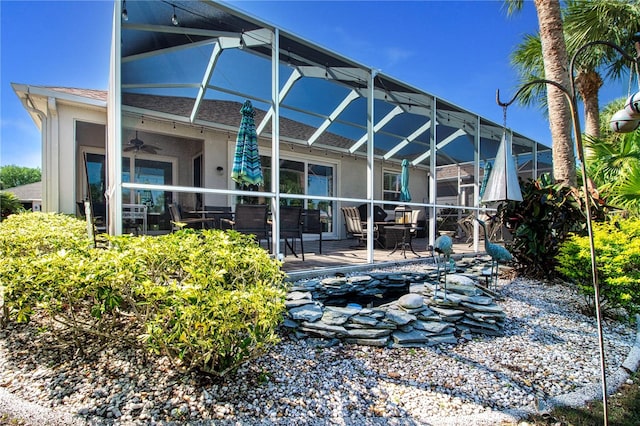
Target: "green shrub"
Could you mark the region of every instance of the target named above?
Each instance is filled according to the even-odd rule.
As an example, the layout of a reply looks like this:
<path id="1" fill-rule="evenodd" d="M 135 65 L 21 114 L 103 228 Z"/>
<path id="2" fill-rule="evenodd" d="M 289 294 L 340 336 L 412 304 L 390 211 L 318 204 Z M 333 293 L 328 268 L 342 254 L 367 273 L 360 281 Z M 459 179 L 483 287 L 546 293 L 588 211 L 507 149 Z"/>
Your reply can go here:
<path id="1" fill-rule="evenodd" d="M 57 213 L 26 212 L 9 217 L 0 224 L 0 258 L 9 258 L 38 256 L 64 249 L 70 250 L 74 249 L 87 250 L 93 242 L 88 238 L 85 222 L 79 220 L 72 216 Z"/>
<path id="2" fill-rule="evenodd" d="M 2 191 L 0 191 L 0 222 L 7 218 L 9 215 L 22 212 L 24 211 L 24 207 L 20 201 L 13 193 Z"/>
<path id="3" fill-rule="evenodd" d="M 183 368 L 223 374 L 249 358 L 259 355 L 277 340 L 276 329 L 284 312 L 285 284 L 279 261 L 273 259 L 250 237 L 234 232 L 185 230 L 157 237 L 140 237 L 128 236 L 108 237 L 108 249 L 93 249 L 83 221 L 61 215 L 29 214 L 13 216 L 0 225 L 0 252 L 5 260 L 0 265 L 0 282 L 4 295 L 5 319 L 27 322 L 38 311 L 61 326 L 59 336 L 62 341 L 82 348 L 82 339 L 91 334 L 135 344 L 143 344 L 153 352 L 171 355 Z"/>
<path id="4" fill-rule="evenodd" d="M 143 303 L 139 303 L 138 310 L 145 318 L 146 333 L 141 338 L 154 352 L 165 353 L 178 360 L 185 369 L 200 369 L 209 373 L 223 374 L 250 358 L 262 354 L 269 346 L 277 341 L 276 327 L 280 322 L 285 309 L 284 300 L 286 289 L 280 263 L 274 260 L 249 236 L 235 232 L 182 230 L 168 235 L 152 238 L 119 237 L 111 242 L 116 249 L 134 253 L 147 267 L 149 281 L 138 282 L 138 288 L 132 289 L 134 300 L 138 294 L 145 294 Z"/>
<path id="5" fill-rule="evenodd" d="M 0 224 L 0 261 L 0 285 L 4 298 L 4 322 L 11 312 L 18 321 L 28 321 L 35 307 L 49 302 L 50 297 L 57 296 L 59 289 L 50 281 L 68 282 L 67 269 L 83 263 L 74 258 L 84 256 L 91 245 L 84 223 L 70 216 L 52 213 L 28 212 L 10 216 Z"/>
<path id="6" fill-rule="evenodd" d="M 605 311 L 622 308 L 630 315 L 640 313 L 640 237 L 640 219 L 636 218 L 593 224 L 594 241 L 601 305 Z M 588 236 L 572 236 L 561 245 L 557 259 L 558 263 L 557 270 L 567 278 L 576 284 L 589 303 L 590 308 L 594 308 L 594 291 L 592 283 L 590 248 Z"/>

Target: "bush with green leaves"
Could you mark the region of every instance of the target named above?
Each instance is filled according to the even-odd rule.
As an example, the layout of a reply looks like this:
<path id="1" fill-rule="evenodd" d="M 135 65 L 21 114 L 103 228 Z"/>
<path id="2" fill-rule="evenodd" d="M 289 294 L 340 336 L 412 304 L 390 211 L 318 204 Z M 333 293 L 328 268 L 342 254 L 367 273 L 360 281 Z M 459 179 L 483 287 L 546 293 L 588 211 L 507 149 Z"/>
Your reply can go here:
<path id="1" fill-rule="evenodd" d="M 4 293 L 5 317 L 24 322 L 29 321 L 36 312 L 56 322 L 61 338 L 82 348 L 82 339 L 89 335 L 144 345 L 153 352 L 167 354 L 185 369 L 196 369 L 222 375 L 250 358 L 261 354 L 277 340 L 276 329 L 283 316 L 286 288 L 280 262 L 271 258 L 251 237 L 234 232 L 185 230 L 157 237 L 140 237 L 128 236 L 108 237 L 108 249 L 95 249 L 87 236 L 85 223 L 71 217 L 38 213 L 25 213 L 0 224 L 0 255 L 7 260 L 0 264 L 0 285 Z"/>
<path id="2" fill-rule="evenodd" d="M 8 192 L 4 191 L 0 191 L 0 221 L 2 221 L 10 215 L 12 214 L 19 213 L 25 210 L 22 204 L 15 194 Z"/>
<path id="3" fill-rule="evenodd" d="M 40 306 L 49 306 L 50 297 L 58 297 L 57 293 L 62 290 L 50 281 L 60 281 L 60 285 L 68 282 L 67 271 L 81 262 L 76 258 L 88 255 L 92 242 L 87 235 L 85 223 L 72 217 L 60 214 L 35 212 L 27 212 L 10 216 L 0 224 L 0 256 L 3 260 L 0 264 L 0 285 L 4 298 L 4 316 L 3 321 L 7 321 L 9 313 L 19 321 L 28 321 L 34 309 Z"/>
<path id="4" fill-rule="evenodd" d="M 196 369 L 216 374 L 223 374 L 250 358 L 260 355 L 278 339 L 276 328 L 284 316 L 286 288 L 279 261 L 274 260 L 249 236 L 232 231 L 207 230 L 200 232 L 193 230 L 184 230 L 165 236 L 153 238 L 119 237 L 112 240 L 114 250 L 130 253 L 146 265 L 149 280 L 141 280 L 136 288 L 132 289 L 131 300 L 140 300 L 139 294 L 145 295 L 142 303 L 137 303 L 136 312 L 143 316 L 146 331 L 140 338 L 155 352 L 168 354 L 187 369 Z"/>
<path id="5" fill-rule="evenodd" d="M 596 255 L 596 262 L 601 306 L 605 312 L 623 308 L 630 316 L 640 312 L 640 218 L 614 220 L 593 225 L 594 244 Z M 594 308 L 595 294 L 592 282 L 590 245 L 588 236 L 573 235 L 561 245 L 557 259 L 558 263 L 557 270 L 565 277 L 576 284 L 589 303 L 589 308 Z"/>
<path id="6" fill-rule="evenodd" d="M 555 258 L 559 245 L 569 232 L 581 231 L 584 219 L 574 195 L 568 187 L 553 184 L 549 175 L 545 174 L 537 180 L 531 180 L 522 186 L 523 202 L 509 202 L 501 205 L 499 211 L 503 218 L 506 225 L 512 232 L 513 240 L 507 246 L 514 257 L 517 271 L 525 275 L 537 278 L 550 278 L 555 270 Z"/>
<path id="7" fill-rule="evenodd" d="M 556 257 L 561 243 L 572 233 L 586 233 L 586 222 L 581 195 L 577 189 L 553 183 L 549 174 L 542 174 L 538 180 L 531 180 L 522 186 L 523 202 L 512 201 L 499 205 L 498 216 L 513 235 L 513 239 L 507 246 L 514 257 L 516 268 L 519 273 L 533 278 L 546 279 L 554 277 L 557 263 Z M 605 217 L 603 207 L 595 203 L 591 206 L 594 218 L 601 220 Z"/>

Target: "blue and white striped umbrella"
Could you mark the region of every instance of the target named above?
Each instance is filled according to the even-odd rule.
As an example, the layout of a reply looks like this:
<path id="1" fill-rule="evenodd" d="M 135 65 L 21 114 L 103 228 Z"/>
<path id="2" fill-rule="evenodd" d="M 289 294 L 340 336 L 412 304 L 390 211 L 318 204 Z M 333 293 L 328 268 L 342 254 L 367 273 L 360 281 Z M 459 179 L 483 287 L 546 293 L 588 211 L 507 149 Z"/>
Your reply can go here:
<path id="1" fill-rule="evenodd" d="M 231 177 L 237 183 L 243 185 L 259 185 L 264 182 L 257 140 L 257 136 L 254 117 L 255 111 L 250 101 L 246 99 L 240 111 L 242 116 L 240 125 L 236 140 L 236 145 Z"/>

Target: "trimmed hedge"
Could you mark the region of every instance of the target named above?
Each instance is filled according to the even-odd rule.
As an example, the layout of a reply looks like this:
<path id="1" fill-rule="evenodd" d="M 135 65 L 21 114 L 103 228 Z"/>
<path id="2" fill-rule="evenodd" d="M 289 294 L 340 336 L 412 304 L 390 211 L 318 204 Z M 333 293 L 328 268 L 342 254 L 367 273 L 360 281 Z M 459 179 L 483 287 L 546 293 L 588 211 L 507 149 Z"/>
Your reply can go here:
<path id="1" fill-rule="evenodd" d="M 81 336 L 92 335 L 123 340 L 132 345 L 142 344 L 154 353 L 170 355 L 181 367 L 190 370 L 196 369 L 215 374 L 223 374 L 250 358 L 261 354 L 279 339 L 275 330 L 283 317 L 286 288 L 280 262 L 271 258 L 251 237 L 231 231 L 207 230 L 203 231 L 185 230 L 162 236 L 150 237 L 121 236 L 108 238 L 108 249 L 93 248 L 87 236 L 84 222 L 59 214 L 27 213 L 12 216 L 0 225 L 0 255 L 7 260 L 0 265 L 0 282 L 4 295 L 5 320 L 28 321 L 38 311 L 63 326 L 61 331 L 72 332 L 73 342 L 81 349 Z"/>

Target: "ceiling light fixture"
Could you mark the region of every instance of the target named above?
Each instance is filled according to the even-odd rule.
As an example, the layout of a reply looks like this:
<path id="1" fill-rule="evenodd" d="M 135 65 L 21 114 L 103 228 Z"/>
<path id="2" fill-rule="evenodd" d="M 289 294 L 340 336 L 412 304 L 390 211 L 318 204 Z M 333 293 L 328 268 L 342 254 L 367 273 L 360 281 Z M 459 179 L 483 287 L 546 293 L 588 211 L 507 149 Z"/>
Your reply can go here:
<path id="1" fill-rule="evenodd" d="M 126 7 L 126 0 L 123 0 L 122 7 L 123 7 L 122 9 L 121 16 L 123 21 L 128 21 L 128 13 Z"/>
<path id="2" fill-rule="evenodd" d="M 173 6 L 173 15 L 171 19 L 171 21 L 174 26 L 178 26 L 179 24 L 179 22 L 176 13 L 176 9 L 175 5 L 171 5 Z"/>

